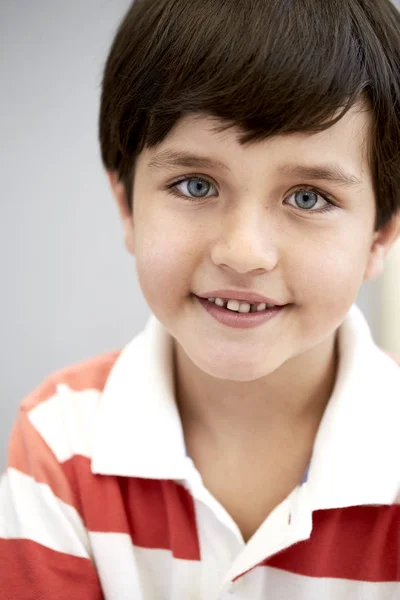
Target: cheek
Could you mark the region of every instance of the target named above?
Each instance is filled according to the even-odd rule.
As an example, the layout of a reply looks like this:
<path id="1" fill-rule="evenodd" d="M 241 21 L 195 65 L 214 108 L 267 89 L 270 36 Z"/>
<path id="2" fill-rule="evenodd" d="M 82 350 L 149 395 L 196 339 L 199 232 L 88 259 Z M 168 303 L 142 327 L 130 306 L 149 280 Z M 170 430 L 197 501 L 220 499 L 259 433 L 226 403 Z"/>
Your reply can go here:
<path id="1" fill-rule="evenodd" d="M 156 304 L 160 304 L 162 299 L 164 306 L 175 303 L 190 291 L 190 286 L 194 268 L 193 263 L 195 255 L 192 245 L 182 232 L 182 228 L 178 231 L 170 225 L 167 232 L 164 227 L 153 224 L 142 228 L 147 233 L 141 237 L 139 230 L 135 239 L 135 254 L 138 279 L 143 293 L 151 308 Z"/>
<path id="2" fill-rule="evenodd" d="M 315 247 L 312 251 L 307 253 L 307 257 L 298 255 L 297 260 L 297 276 L 293 270 L 291 276 L 295 278 L 295 294 L 300 308 L 303 312 L 304 319 L 303 324 L 306 331 L 310 326 L 315 331 L 324 331 L 332 330 L 340 324 L 356 298 L 363 280 L 368 251 L 367 241 L 361 236 L 353 236 L 351 240 L 346 236 L 339 236 Z"/>

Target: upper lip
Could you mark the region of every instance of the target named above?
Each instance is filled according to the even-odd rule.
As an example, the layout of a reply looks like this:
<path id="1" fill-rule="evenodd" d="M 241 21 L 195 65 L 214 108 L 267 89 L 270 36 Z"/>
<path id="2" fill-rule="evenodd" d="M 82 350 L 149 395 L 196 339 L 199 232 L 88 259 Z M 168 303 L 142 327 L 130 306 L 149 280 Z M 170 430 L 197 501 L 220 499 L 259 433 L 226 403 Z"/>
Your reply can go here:
<path id="1" fill-rule="evenodd" d="M 227 299 L 225 300 L 234 299 L 247 302 L 251 304 L 263 303 L 272 304 L 278 306 L 283 306 L 286 304 L 276 300 L 254 292 L 248 292 L 236 290 L 215 290 L 207 292 L 196 295 L 203 299 L 214 298 Z"/>

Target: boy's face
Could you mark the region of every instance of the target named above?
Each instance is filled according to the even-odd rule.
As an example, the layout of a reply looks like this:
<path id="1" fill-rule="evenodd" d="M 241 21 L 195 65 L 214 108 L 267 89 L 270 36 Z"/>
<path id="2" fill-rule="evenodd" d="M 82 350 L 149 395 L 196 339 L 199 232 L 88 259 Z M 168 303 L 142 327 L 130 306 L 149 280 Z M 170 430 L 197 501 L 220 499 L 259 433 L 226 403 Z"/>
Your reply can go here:
<path id="1" fill-rule="evenodd" d="M 133 218 L 129 213 L 122 184 L 111 178 L 124 226 L 127 248 L 135 256 L 140 285 L 151 310 L 177 341 L 191 360 L 203 371 L 217 378 L 239 381 L 250 381 L 270 374 L 286 362 L 307 353 L 310 359 L 335 333 L 355 299 L 363 280 L 375 278 L 381 271 L 385 255 L 396 237 L 396 221 L 374 234 L 375 204 L 372 179 L 366 153 L 366 143 L 370 125 L 368 112 L 354 109 L 335 125 L 322 133 L 279 136 L 245 147 L 239 146 L 233 129 L 219 135 L 210 131 L 216 122 L 207 117 L 182 119 L 159 147 L 142 152 L 137 162 L 133 195 Z M 194 295 L 217 289 L 237 289 L 255 292 L 289 305 L 274 319 L 256 327 L 235 329 L 217 322 L 199 303 Z M 222 162 L 228 167 L 188 167 L 150 168 L 149 162 L 166 149 L 196 154 Z M 323 172 L 327 167 L 352 179 L 352 183 L 327 180 Z M 186 176 L 194 176 L 194 180 L 178 183 L 182 197 L 173 196 L 166 186 Z M 299 167 L 320 167 L 321 173 L 313 176 L 294 172 Z M 322 212 L 331 199 L 332 210 Z"/>

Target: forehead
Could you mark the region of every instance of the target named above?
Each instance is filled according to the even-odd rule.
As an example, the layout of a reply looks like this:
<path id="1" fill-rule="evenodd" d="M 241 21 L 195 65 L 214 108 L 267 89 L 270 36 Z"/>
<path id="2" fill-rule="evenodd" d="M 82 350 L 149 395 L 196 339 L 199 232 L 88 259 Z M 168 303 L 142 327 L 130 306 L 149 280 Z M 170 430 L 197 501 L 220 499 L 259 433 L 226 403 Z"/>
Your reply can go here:
<path id="1" fill-rule="evenodd" d="M 368 154 L 372 119 L 370 111 L 364 106 L 358 105 L 349 110 L 340 120 L 328 129 L 317 133 L 301 132 L 275 135 L 266 139 L 240 146 L 239 136 L 245 133 L 235 126 L 221 133 L 215 130 L 224 123 L 214 117 L 194 114 L 185 116 L 178 121 L 163 141 L 156 148 L 145 148 L 138 159 L 148 165 L 165 150 L 180 151 L 214 157 L 214 164 L 219 162 L 231 169 L 238 171 L 259 165 L 265 168 L 278 168 L 290 161 L 291 165 L 297 161 L 310 164 L 333 163 L 345 167 L 361 180 L 370 177 Z"/>

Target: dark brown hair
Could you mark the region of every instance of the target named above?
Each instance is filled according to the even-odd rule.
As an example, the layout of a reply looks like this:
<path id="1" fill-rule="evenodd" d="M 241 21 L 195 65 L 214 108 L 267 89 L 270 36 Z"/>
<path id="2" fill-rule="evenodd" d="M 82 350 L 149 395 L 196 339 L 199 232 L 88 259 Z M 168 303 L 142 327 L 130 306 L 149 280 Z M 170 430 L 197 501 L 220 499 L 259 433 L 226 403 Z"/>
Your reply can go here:
<path id="1" fill-rule="evenodd" d="M 244 133 L 238 140 L 242 146 L 281 133 L 322 131 L 334 123 L 351 107 L 362 100 L 372 112 L 373 119 L 369 151 L 376 201 L 376 230 L 387 223 L 400 208 L 400 14 L 390 0 L 136 0 L 130 7 L 117 32 L 107 59 L 103 76 L 99 126 L 102 160 L 106 169 L 115 171 L 125 186 L 132 206 L 132 190 L 136 157 L 145 148 L 151 148 L 162 142 L 180 118 L 189 114 L 215 117 L 223 124 L 214 131 L 221 132 L 233 126 Z"/>

